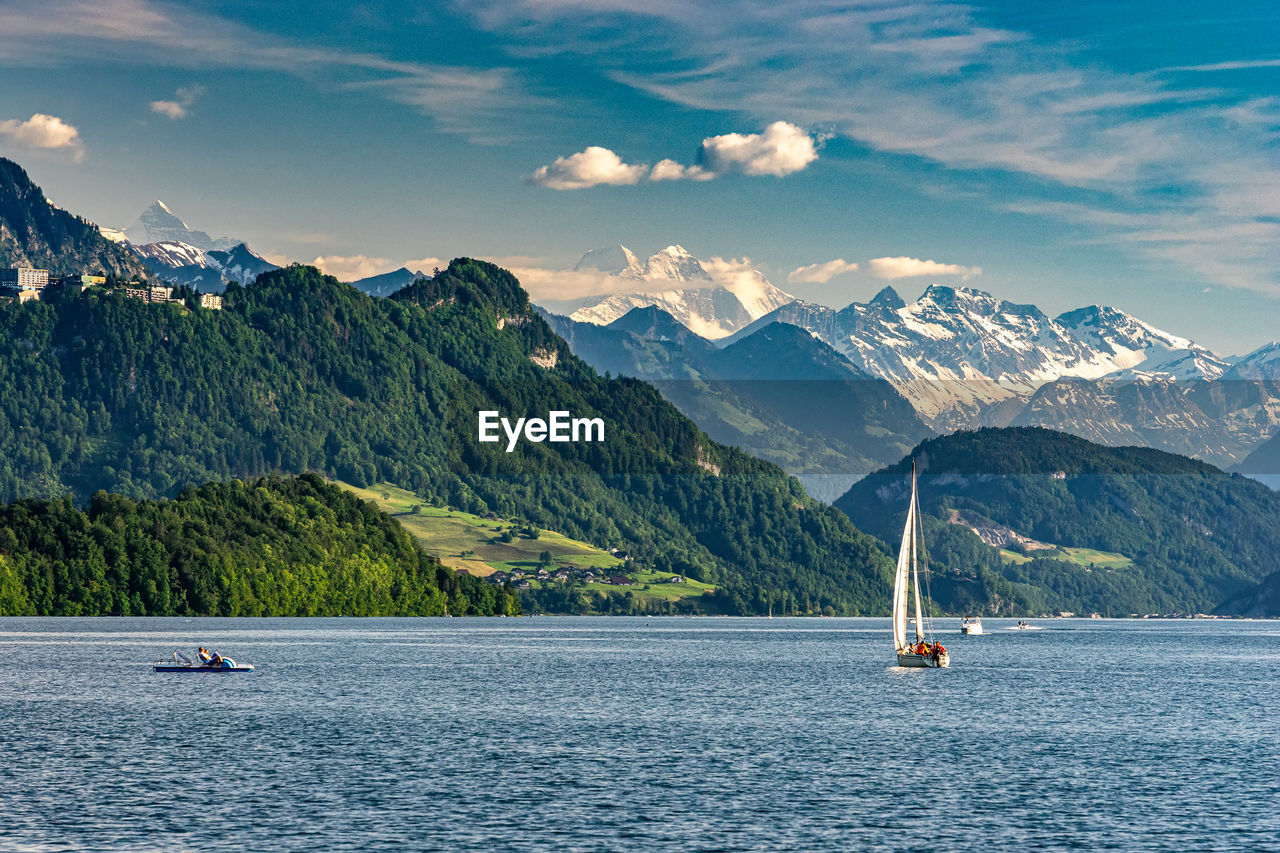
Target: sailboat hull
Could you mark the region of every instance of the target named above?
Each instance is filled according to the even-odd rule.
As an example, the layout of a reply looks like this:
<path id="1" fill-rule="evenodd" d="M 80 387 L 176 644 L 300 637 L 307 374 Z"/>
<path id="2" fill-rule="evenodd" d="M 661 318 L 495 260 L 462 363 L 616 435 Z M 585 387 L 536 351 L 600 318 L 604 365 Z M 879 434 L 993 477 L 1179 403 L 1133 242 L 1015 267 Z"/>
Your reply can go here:
<path id="1" fill-rule="evenodd" d="M 898 666 L 904 667 L 925 668 L 944 668 L 949 667 L 949 654 L 945 653 L 936 658 L 931 655 L 923 655 L 907 652 L 897 652 Z"/>

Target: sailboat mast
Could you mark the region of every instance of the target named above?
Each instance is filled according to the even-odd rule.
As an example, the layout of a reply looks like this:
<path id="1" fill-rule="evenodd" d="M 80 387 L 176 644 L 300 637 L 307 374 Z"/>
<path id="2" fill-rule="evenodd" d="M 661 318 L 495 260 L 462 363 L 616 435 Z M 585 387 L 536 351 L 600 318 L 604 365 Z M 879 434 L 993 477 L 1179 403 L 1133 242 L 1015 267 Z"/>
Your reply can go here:
<path id="1" fill-rule="evenodd" d="M 912 536 L 911 575 L 914 597 L 914 608 L 915 636 L 918 643 L 924 636 L 922 610 L 922 599 L 919 581 L 919 538 L 918 533 L 922 533 L 922 527 L 918 502 L 918 496 L 915 463 L 913 458 L 912 473 L 912 490 L 910 515 L 914 518 L 916 528 Z"/>

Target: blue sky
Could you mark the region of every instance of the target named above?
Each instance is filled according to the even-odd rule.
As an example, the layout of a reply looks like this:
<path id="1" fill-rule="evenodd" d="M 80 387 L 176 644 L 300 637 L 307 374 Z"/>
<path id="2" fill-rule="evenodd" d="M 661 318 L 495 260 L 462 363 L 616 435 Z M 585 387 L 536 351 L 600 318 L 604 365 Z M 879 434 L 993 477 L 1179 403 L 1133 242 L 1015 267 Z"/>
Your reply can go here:
<path id="1" fill-rule="evenodd" d="M 579 296 L 593 282 L 562 274 L 586 249 L 621 242 L 643 255 L 675 242 L 727 269 L 748 261 L 795 295 L 836 306 L 868 297 L 889 282 L 910 299 L 930 283 L 964 284 L 1056 312 L 1091 303 L 1111 304 L 1226 354 L 1246 352 L 1276 337 L 1280 303 L 1280 23 L 1267 3 L 1015 3 L 609 0 L 488 0 L 438 4 L 233 2 L 167 3 L 145 0 L 8 0 L 0 9 L 0 152 L 24 165 L 57 203 L 104 225 L 123 227 L 159 197 L 197 229 L 242 237 L 273 259 L 317 260 L 343 278 L 464 255 L 494 258 L 516 269 L 536 296 Z"/>

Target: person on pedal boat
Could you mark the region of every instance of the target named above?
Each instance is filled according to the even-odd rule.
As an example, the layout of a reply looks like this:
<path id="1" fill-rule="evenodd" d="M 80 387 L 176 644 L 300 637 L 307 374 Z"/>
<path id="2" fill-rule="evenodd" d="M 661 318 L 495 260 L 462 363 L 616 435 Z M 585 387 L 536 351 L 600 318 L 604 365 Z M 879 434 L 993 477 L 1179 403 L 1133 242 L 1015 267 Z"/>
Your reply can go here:
<path id="1" fill-rule="evenodd" d="M 197 653 L 197 660 L 201 666 L 211 666 L 212 654 L 203 646 L 199 646 Z"/>

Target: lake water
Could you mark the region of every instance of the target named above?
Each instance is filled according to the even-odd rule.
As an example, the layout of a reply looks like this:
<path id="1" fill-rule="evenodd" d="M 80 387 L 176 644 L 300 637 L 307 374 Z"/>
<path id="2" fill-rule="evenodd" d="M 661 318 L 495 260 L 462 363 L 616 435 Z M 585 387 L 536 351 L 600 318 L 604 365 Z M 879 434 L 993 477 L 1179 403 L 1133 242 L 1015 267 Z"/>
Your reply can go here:
<path id="1" fill-rule="evenodd" d="M 939 635 L 953 652 L 951 670 L 902 670 L 890 666 L 888 619 L 531 618 L 527 619 L 0 619 L 0 850 L 892 850 L 1041 849 L 1221 851 L 1280 849 L 1277 785 L 1280 780 L 1280 622 L 1043 620 L 1034 631 L 1009 630 L 1012 620 L 990 620 L 986 637 L 960 637 L 957 620 L 939 620 Z M 147 662 L 203 643 L 258 668 L 248 675 L 155 675 Z"/>

